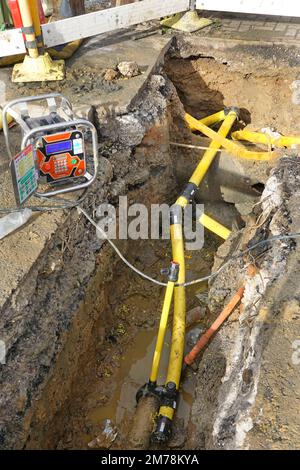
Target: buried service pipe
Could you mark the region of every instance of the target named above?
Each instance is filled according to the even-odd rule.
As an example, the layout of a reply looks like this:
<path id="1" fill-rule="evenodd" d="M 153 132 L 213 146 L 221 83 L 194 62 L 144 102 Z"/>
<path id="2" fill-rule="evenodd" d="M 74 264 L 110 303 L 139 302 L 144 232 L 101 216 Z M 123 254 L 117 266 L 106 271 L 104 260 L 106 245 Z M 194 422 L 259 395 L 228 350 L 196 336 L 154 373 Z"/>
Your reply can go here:
<path id="1" fill-rule="evenodd" d="M 167 442 L 171 433 L 171 425 L 176 407 L 179 386 L 183 359 L 185 334 L 185 288 L 181 285 L 177 285 L 174 290 L 174 309 L 172 335 L 171 348 L 165 388 L 164 393 L 161 398 L 161 404 L 155 430 L 152 435 L 152 441 L 156 443 L 162 443 Z M 185 270 L 184 243 L 182 225 L 182 207 L 176 203 L 171 215 L 171 225 L 170 229 L 173 259 L 180 266 L 178 278 L 178 284 L 183 284 L 185 281 Z"/>
<path id="2" fill-rule="evenodd" d="M 214 131 L 187 113 L 185 115 L 185 119 L 187 123 L 191 129 L 195 129 L 199 131 L 208 137 L 212 139 L 213 143 L 217 144 L 218 143 L 220 147 L 222 146 L 232 154 L 237 157 L 250 160 L 265 161 L 273 160 L 278 157 L 278 153 L 274 151 L 266 152 L 262 152 L 250 151 L 231 141 L 223 136 L 218 132 Z"/>
<path id="3" fill-rule="evenodd" d="M 189 366 L 193 363 L 199 354 L 207 344 L 211 338 L 229 316 L 241 300 L 243 296 L 245 287 L 241 287 L 235 295 L 233 296 L 217 318 L 213 323 L 209 329 L 202 335 L 190 352 L 186 355 L 184 359 L 184 363 Z"/>
<path id="4" fill-rule="evenodd" d="M 243 140 L 248 142 L 262 144 L 282 148 L 286 147 L 290 147 L 293 145 L 300 145 L 300 136 L 273 136 L 260 132 L 255 132 L 244 129 L 242 130 L 236 131 L 231 134 L 232 140 Z"/>
<path id="5" fill-rule="evenodd" d="M 203 213 L 199 218 L 199 222 L 206 228 L 217 235 L 225 240 L 230 236 L 231 232 L 229 229 L 213 219 L 207 215 Z"/>
<path id="6" fill-rule="evenodd" d="M 151 440 L 155 443 L 163 443 L 167 442 L 171 434 L 171 426 L 177 404 L 177 400 L 183 361 L 185 334 L 185 318 L 186 314 L 185 303 L 185 289 L 183 285 L 185 282 L 185 268 L 184 245 L 182 221 L 182 210 L 193 198 L 196 190 L 203 179 L 211 164 L 220 146 L 218 142 L 212 141 L 196 168 L 184 190 L 177 200 L 171 211 L 170 231 L 172 247 L 173 261 L 179 265 L 179 271 L 177 284 L 174 289 L 174 308 L 173 323 L 171 347 L 166 382 L 165 387 L 158 387 L 160 390 L 160 401 L 161 405 L 159 411 L 154 432 L 152 433 Z M 237 117 L 237 110 L 229 110 L 217 134 L 226 137 Z M 155 383 L 149 381 L 150 388 L 155 394 Z"/>
<path id="7" fill-rule="evenodd" d="M 226 110 L 221 110 L 221 111 L 200 119 L 198 121 L 202 123 L 207 126 L 210 126 L 216 123 L 220 122 L 224 120 L 226 115 Z M 192 131 L 198 130 L 196 128 L 192 127 L 191 128 Z"/>
<path id="8" fill-rule="evenodd" d="M 169 269 L 169 277 L 166 289 L 162 311 L 159 328 L 153 359 L 151 372 L 150 377 L 150 383 L 154 386 L 156 386 L 160 361 L 167 325 L 170 310 L 171 306 L 175 283 L 178 281 L 179 268 L 179 264 L 171 261 L 171 265 Z"/>

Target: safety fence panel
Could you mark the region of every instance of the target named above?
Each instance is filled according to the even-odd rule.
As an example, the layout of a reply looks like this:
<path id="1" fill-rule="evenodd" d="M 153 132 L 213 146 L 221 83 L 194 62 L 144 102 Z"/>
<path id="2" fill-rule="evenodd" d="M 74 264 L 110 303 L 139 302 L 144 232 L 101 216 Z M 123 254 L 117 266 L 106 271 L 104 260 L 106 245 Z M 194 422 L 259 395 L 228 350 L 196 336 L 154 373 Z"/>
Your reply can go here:
<path id="1" fill-rule="evenodd" d="M 20 28 L 16 29 L 11 29 L 0 32 L 0 57 L 4 57 L 23 53 L 26 51 L 22 33 Z"/>
<path id="2" fill-rule="evenodd" d="M 42 30 L 45 46 L 51 47 L 77 40 L 116 30 L 177 13 L 189 10 L 191 4 L 190 0 L 142 0 L 142 1 L 90 13 L 43 24 Z M 261 14 L 268 15 L 300 17 L 300 1 L 291 0 L 196 0 L 196 8 L 202 10 L 230 12 L 249 14 Z M 24 53 L 25 49 L 21 28 L 0 32 L 0 57 Z"/>
<path id="3" fill-rule="evenodd" d="M 190 0 L 143 0 L 139 2 L 89 13 L 48 23 L 41 25 L 45 47 L 51 47 L 67 43 L 72 41 L 89 37 L 123 28 L 126 28 L 144 22 L 181 12 L 189 10 L 190 4 Z M 4 57 L 17 54 L 24 53 L 25 49 L 22 32 L 20 28 L 0 32 L 0 57 Z"/>
<path id="4" fill-rule="evenodd" d="M 225 0 L 196 0 L 196 8 L 199 9 L 212 11 L 229 12 L 252 14 L 258 14 L 279 16 L 300 17 L 300 4 L 299 0 Z"/>
<path id="5" fill-rule="evenodd" d="M 143 1 L 122 6 L 94 12 L 79 16 L 56 21 L 57 22 L 42 25 L 42 29 L 44 41 L 46 47 L 51 47 L 78 39 L 86 38 L 118 29 L 132 26 L 136 24 L 181 12 L 189 10 L 190 0 L 143 0 Z"/>

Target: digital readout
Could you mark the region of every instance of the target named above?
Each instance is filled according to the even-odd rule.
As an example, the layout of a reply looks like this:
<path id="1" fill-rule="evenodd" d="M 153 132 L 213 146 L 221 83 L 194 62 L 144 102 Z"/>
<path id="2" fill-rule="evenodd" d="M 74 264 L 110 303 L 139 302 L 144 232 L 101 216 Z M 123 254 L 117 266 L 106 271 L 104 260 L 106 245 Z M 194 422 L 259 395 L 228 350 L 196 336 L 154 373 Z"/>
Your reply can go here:
<path id="1" fill-rule="evenodd" d="M 68 151 L 72 150 L 72 141 L 70 140 L 66 141 L 57 142 L 50 144 L 46 145 L 46 154 L 48 155 L 60 152 Z"/>

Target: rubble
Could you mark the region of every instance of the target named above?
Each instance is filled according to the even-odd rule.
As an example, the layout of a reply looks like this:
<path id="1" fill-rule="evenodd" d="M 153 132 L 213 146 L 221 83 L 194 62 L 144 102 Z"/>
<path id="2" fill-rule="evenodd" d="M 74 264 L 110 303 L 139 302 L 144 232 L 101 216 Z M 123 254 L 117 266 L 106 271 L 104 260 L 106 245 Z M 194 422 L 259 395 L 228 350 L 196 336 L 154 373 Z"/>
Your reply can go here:
<path id="1" fill-rule="evenodd" d="M 109 81 L 115 80 L 118 76 L 119 74 L 117 70 L 113 69 L 107 69 L 104 74 L 103 76 L 104 80 Z"/>
<path id="2" fill-rule="evenodd" d="M 140 74 L 140 72 L 139 67 L 137 63 L 133 61 L 123 61 L 118 64 L 117 68 L 123 77 L 127 78 L 131 78 L 136 76 Z"/>

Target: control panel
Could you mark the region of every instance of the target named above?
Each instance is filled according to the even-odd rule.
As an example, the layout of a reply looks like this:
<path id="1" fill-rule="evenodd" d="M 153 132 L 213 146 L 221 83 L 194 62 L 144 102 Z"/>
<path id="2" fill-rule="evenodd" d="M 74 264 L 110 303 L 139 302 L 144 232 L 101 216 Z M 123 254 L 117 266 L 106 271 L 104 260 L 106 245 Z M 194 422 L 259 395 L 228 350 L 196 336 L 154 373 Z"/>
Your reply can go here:
<path id="1" fill-rule="evenodd" d="M 50 93 L 48 94 L 18 98 L 5 104 L 2 111 L 3 133 L 12 172 L 12 178 L 18 208 L 30 197 L 50 198 L 61 194 L 65 194 L 86 189 L 96 181 L 98 168 L 98 140 L 97 131 L 94 125 L 86 119 L 75 116 L 71 104 L 68 99 L 59 93 Z M 10 129 L 8 125 L 8 116 L 12 117 L 22 132 L 20 151 L 16 156 L 10 141 Z M 41 106 L 33 106 L 34 102 L 41 102 Z M 90 145 L 85 145 L 88 138 Z"/>
<path id="2" fill-rule="evenodd" d="M 41 177 L 46 177 L 46 182 L 51 183 L 60 180 L 85 176 L 86 170 L 86 162 L 83 136 L 82 132 L 78 130 L 68 132 L 64 132 L 56 134 L 45 135 L 39 138 L 36 151 L 38 168 Z"/>

